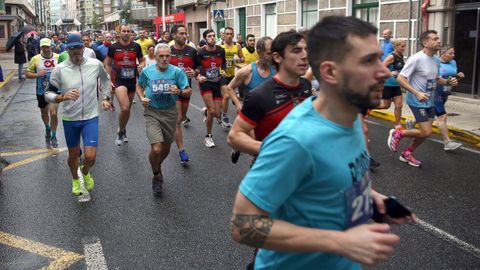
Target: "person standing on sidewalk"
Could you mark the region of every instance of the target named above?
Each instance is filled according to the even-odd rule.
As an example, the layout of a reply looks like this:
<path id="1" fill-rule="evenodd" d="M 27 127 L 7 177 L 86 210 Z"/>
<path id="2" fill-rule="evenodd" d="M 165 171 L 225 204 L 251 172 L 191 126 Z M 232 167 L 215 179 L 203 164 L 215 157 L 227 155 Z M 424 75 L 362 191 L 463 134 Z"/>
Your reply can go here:
<path id="1" fill-rule="evenodd" d="M 151 65 L 144 68 L 140 74 L 136 88 L 137 95 L 145 108 L 144 114 L 146 125 L 146 132 L 151 147 L 149 155 L 149 159 L 153 173 L 152 186 L 155 195 L 160 195 L 162 191 L 163 177 L 161 169 L 162 163 L 168 155 L 170 151 L 171 145 L 175 138 L 175 132 L 178 114 L 176 103 L 178 96 L 182 96 L 186 97 L 190 96 L 192 91 L 189 85 L 185 72 L 180 68 L 170 64 L 171 50 L 167 44 L 163 43 L 158 43 L 155 48 L 156 65 Z"/>
<path id="2" fill-rule="evenodd" d="M 23 76 L 23 65 L 28 62 L 27 61 L 26 52 L 24 43 L 23 38 L 24 40 L 24 36 L 22 33 L 22 36 L 18 38 L 14 46 L 14 63 L 19 65 L 18 66 L 18 79 L 21 81 L 25 79 Z"/>
<path id="3" fill-rule="evenodd" d="M 447 121 L 447 114 L 445 108 L 445 104 L 451 91 L 452 86 L 437 86 L 434 97 L 435 112 L 437 117 L 437 121 L 438 127 L 444 143 L 444 151 L 451 151 L 459 148 L 462 144 L 451 140 L 448 134 Z M 456 77 L 460 79 L 464 78 L 465 76 L 463 72 L 458 72 L 457 67 L 456 61 L 454 60 L 455 54 L 455 49 L 451 46 L 443 46 L 440 50 L 440 66 L 439 71 L 440 75 L 443 79 L 447 79 L 451 77 Z"/>
<path id="4" fill-rule="evenodd" d="M 421 34 L 420 39 L 423 49 L 408 59 L 404 67 L 398 76 L 397 80 L 401 87 L 407 90 L 407 94 L 406 101 L 415 117 L 415 121 L 419 124 L 420 129 L 414 129 L 400 130 L 390 129 L 387 144 L 392 152 L 396 152 L 399 144 L 402 138 L 407 137 L 414 138 L 409 145 L 402 153 L 399 160 L 415 167 L 419 167 L 423 164 L 413 156 L 413 152 L 432 134 L 432 124 L 435 116 L 434 99 L 434 91 L 438 85 L 443 85 L 456 86 L 458 82 L 455 77 L 444 79 L 439 76 L 439 61 L 434 56 L 441 47 L 440 39 L 435 30 L 428 30 Z"/>
<path id="5" fill-rule="evenodd" d="M 54 148 L 58 148 L 58 142 L 56 134 L 58 123 L 57 113 L 58 109 L 58 104 L 50 104 L 46 102 L 44 94 L 52 71 L 58 63 L 59 54 L 53 53 L 51 40 L 48 38 L 43 38 L 40 42 L 41 53 L 33 56 L 29 63 L 25 74 L 27 78 L 36 79 L 36 92 L 37 100 L 41 113 L 41 117 L 45 126 L 46 131 L 45 138 L 48 145 Z"/>
<path id="6" fill-rule="evenodd" d="M 79 166 L 80 146 L 80 137 L 81 135 L 84 146 L 83 166 L 80 169 L 84 179 L 86 190 L 91 191 L 94 187 L 94 180 L 90 172 L 95 162 L 98 142 L 98 107 L 97 88 L 103 93 L 102 104 L 103 109 L 111 109 L 110 96 L 111 85 L 109 77 L 101 62 L 96 59 L 84 57 L 84 44 L 79 34 L 70 34 L 67 39 L 66 48 L 70 58 L 61 63 L 54 68 L 50 77 L 50 82 L 45 96 L 45 100 L 50 103 L 61 103 L 62 114 L 65 137 L 69 153 L 68 158 L 68 163 L 72 177 L 72 194 L 77 196 L 82 194 L 82 189 L 77 171 Z M 100 87 L 98 87 L 98 81 L 100 81 Z"/>

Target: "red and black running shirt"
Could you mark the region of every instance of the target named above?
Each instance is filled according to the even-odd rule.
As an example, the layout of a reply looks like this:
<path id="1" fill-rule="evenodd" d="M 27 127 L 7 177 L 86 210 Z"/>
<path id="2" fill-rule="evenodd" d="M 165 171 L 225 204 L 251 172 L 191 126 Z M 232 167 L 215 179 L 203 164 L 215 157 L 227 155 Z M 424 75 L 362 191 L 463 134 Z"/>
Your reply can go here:
<path id="1" fill-rule="evenodd" d="M 200 73 L 207 78 L 207 82 L 212 82 L 220 84 L 221 76 L 220 70 L 226 70 L 225 50 L 219 46 L 215 46 L 215 51 L 210 51 L 205 48 L 200 49 L 197 55 L 197 60 L 200 66 Z"/>
<path id="2" fill-rule="evenodd" d="M 170 64 L 174 65 L 180 68 L 181 68 L 184 72 L 186 68 L 189 68 L 194 69 L 198 67 L 197 56 L 197 50 L 188 45 L 183 48 L 185 49 L 181 50 L 176 48 L 174 44 L 170 47 L 171 49 L 171 57 Z M 189 80 L 189 85 L 191 85 L 191 80 L 189 77 L 188 82 Z"/>
<path id="3" fill-rule="evenodd" d="M 301 77 L 299 85 L 295 86 L 290 86 L 283 83 L 275 76 L 267 80 L 246 96 L 242 109 L 238 116 L 255 127 L 255 136 L 257 140 L 263 141 L 277 126 L 292 109 L 298 104 L 307 98 L 311 96 L 311 82 Z"/>
<path id="4" fill-rule="evenodd" d="M 137 58 L 140 62 L 143 58 L 143 57 L 140 45 L 132 41 L 129 45 L 123 46 L 119 43 L 115 43 L 108 47 L 108 51 L 107 55 L 113 59 L 113 63 L 114 75 L 115 81 L 131 81 L 135 82 L 138 76 L 137 63 Z"/>

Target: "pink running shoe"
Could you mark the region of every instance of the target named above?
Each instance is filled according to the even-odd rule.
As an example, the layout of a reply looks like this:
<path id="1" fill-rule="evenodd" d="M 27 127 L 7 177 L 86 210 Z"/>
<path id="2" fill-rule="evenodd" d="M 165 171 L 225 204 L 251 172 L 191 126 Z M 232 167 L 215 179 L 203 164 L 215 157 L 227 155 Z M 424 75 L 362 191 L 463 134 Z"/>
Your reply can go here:
<path id="1" fill-rule="evenodd" d="M 391 129 L 389 132 L 389 135 L 387 140 L 387 144 L 390 149 L 392 152 L 396 152 L 397 150 L 398 144 L 399 144 L 402 137 L 401 133 L 402 132 L 395 129 Z"/>
<path id="2" fill-rule="evenodd" d="M 420 167 L 422 164 L 422 162 L 418 160 L 413 156 L 412 152 L 408 151 L 404 151 L 400 157 L 399 158 L 400 161 L 407 163 L 412 166 L 416 167 Z"/>

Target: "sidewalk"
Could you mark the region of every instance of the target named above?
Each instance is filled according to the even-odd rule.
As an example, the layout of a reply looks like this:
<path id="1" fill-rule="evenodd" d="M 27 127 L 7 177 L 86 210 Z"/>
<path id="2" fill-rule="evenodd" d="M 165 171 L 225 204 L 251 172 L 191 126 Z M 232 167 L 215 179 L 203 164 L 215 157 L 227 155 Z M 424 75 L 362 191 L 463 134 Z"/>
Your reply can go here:
<path id="1" fill-rule="evenodd" d="M 480 99 L 476 99 L 453 94 L 449 96 L 445 108 L 448 116 L 447 123 L 449 131 L 449 136 L 453 139 L 469 142 L 480 147 Z M 373 110 L 370 115 L 382 119 L 394 122 L 394 106 L 392 102 L 391 107 L 387 110 Z M 414 119 L 413 115 L 409 107 L 405 102 L 405 94 L 403 94 L 404 102 L 402 110 L 402 124 L 405 124 L 405 119 Z M 439 132 L 435 120 L 434 123 L 433 132 L 439 134 Z"/>
<path id="2" fill-rule="evenodd" d="M 450 138 L 460 140 L 472 143 L 480 147 L 480 99 L 476 99 L 467 97 L 462 97 L 454 94 L 449 97 L 445 107 L 448 114 L 448 121 Z M 0 83 L 0 116 L 6 107 L 13 98 L 20 87 L 20 83 L 17 77 L 17 65 L 13 63 L 13 51 L 6 53 L 0 53 L 0 65 L 2 66 L 4 77 L 4 82 Z M 392 104 L 389 110 L 373 110 L 370 115 L 374 117 L 394 122 L 394 114 L 393 116 L 394 105 Z M 405 103 L 405 97 L 402 115 L 402 123 L 407 119 L 413 119 L 413 115 L 408 107 Z M 434 121 L 434 132 L 438 134 L 438 129 Z"/>

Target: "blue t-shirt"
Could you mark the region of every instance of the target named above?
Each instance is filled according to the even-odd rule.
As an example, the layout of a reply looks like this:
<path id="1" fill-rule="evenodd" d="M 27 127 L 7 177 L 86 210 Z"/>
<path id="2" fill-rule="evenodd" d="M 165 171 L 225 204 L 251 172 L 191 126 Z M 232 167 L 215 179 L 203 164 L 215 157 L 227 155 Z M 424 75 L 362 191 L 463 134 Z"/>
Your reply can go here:
<path id="1" fill-rule="evenodd" d="M 385 40 L 385 39 L 380 42 L 381 48 L 383 52 L 381 59 L 383 61 L 388 55 L 389 54 L 394 51 L 394 49 L 393 45 L 390 40 Z"/>
<path id="2" fill-rule="evenodd" d="M 329 230 L 344 231 L 349 228 L 366 222 L 372 215 L 371 185 L 368 177 L 369 157 L 365 144 L 360 118 L 355 121 L 353 127 L 346 127 L 330 121 L 321 116 L 312 106 L 315 96 L 306 100 L 295 108 L 263 142 L 257 160 L 240 185 L 239 191 L 259 208 L 269 213 L 271 218 L 282 220 L 299 226 Z M 337 254 L 323 253 L 278 252 L 260 248 L 255 261 L 255 269 L 303 269 L 361 269 L 359 264 Z M 350 198 L 351 188 L 358 185 L 364 188 L 355 196 Z"/>
<path id="3" fill-rule="evenodd" d="M 179 68 L 170 64 L 164 72 L 159 71 L 156 65 L 151 65 L 143 69 L 138 79 L 138 83 L 145 91 L 145 97 L 150 98 L 149 106 L 153 108 L 162 109 L 170 108 L 176 104 L 177 95 L 171 94 L 170 89 L 170 85 L 176 85 L 181 91 L 189 86 L 186 74 Z"/>
<path id="4" fill-rule="evenodd" d="M 451 60 L 450 62 L 442 62 L 438 59 L 440 63 L 439 70 L 439 76 L 440 76 L 445 79 L 448 79 L 449 77 L 453 77 L 457 75 L 457 65 L 455 60 Z M 437 90 L 436 88 L 434 102 L 444 102 L 445 100 L 445 92 L 449 90 L 450 90 L 451 86 L 445 85 L 437 85 Z"/>

